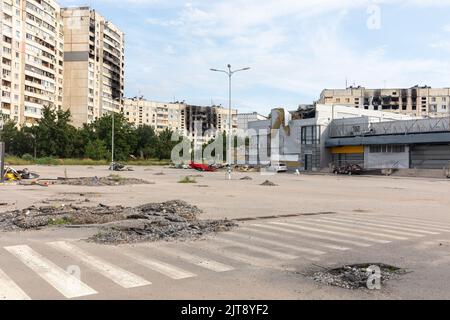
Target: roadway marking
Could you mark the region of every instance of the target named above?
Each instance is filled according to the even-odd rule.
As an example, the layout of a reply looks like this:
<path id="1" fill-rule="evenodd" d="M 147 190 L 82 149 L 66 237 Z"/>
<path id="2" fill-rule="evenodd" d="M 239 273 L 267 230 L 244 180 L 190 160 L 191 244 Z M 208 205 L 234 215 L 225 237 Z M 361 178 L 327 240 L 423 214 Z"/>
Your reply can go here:
<path id="1" fill-rule="evenodd" d="M 4 248 L 12 254 L 28 267 L 32 270 L 67 298 L 73 298 L 96 294 L 97 292 L 82 282 L 76 277 L 70 274 L 26 245 L 6 247 Z"/>
<path id="2" fill-rule="evenodd" d="M 0 300 L 31 300 L 31 298 L 6 274 L 0 269 Z"/>
<path id="3" fill-rule="evenodd" d="M 320 219 L 335 221 L 345 221 L 352 222 L 356 223 L 357 226 L 364 225 L 384 228 L 387 229 L 400 230 L 404 231 L 421 233 L 427 235 L 437 235 L 441 233 L 429 231 L 411 228 L 400 227 L 382 223 L 377 223 L 376 220 L 369 220 L 372 222 L 365 222 L 368 220 L 360 220 L 356 218 L 354 218 L 340 217 L 339 219 L 333 218 L 324 217 Z M 408 234 L 414 235 L 412 232 Z M 416 234 L 415 236 L 420 236 Z M 384 230 L 382 231 L 386 231 L 388 230 Z"/>
<path id="4" fill-rule="evenodd" d="M 226 243 L 232 246 L 240 247 L 245 248 L 251 251 L 262 253 L 277 259 L 288 260 L 292 260 L 298 258 L 298 256 L 296 256 L 277 251 L 263 247 L 252 245 L 231 240 L 225 238 L 221 236 L 219 236 L 212 240 L 224 243 Z"/>
<path id="5" fill-rule="evenodd" d="M 242 227 L 238 228 L 241 230 L 245 230 L 249 232 L 266 236 L 279 238 L 284 239 L 287 237 L 289 239 L 286 241 L 292 241 L 294 240 L 298 242 L 310 244 L 330 249 L 344 251 L 351 249 L 347 247 L 346 247 L 320 243 L 321 242 L 304 241 L 304 239 L 301 239 L 301 242 L 298 238 L 291 236 L 285 236 L 287 235 L 280 236 L 280 233 L 278 232 L 265 231 L 256 229 L 250 226 L 248 227 Z M 257 227 L 259 226 L 257 225 L 252 225 Z"/>
<path id="6" fill-rule="evenodd" d="M 373 217 L 376 219 L 380 221 L 384 221 L 387 223 L 391 223 L 397 225 L 406 226 L 410 226 L 427 230 L 445 232 L 450 232 L 450 229 L 442 228 L 442 226 L 435 225 L 431 225 L 427 223 L 413 222 L 407 221 L 393 217 L 388 217 L 384 218 L 378 217 Z"/>
<path id="7" fill-rule="evenodd" d="M 253 227 L 261 228 L 287 233 L 296 235 L 300 235 L 315 239 L 326 240 L 341 243 L 349 244 L 361 247 L 369 247 L 373 245 L 362 242 L 358 242 L 346 239 L 343 239 L 329 236 L 321 235 L 314 233 L 307 232 L 303 230 L 300 230 L 294 226 L 284 223 L 278 223 L 278 226 L 272 225 L 252 224 Z M 296 229 L 297 230 L 288 229 L 290 228 Z"/>
<path id="8" fill-rule="evenodd" d="M 60 251 L 68 254 L 77 259 L 81 260 L 85 264 L 102 275 L 108 278 L 117 284 L 124 288 L 131 288 L 149 285 L 152 283 L 143 278 L 125 270 L 106 261 L 90 254 L 70 243 L 62 241 L 47 243 L 50 246 Z"/>
<path id="9" fill-rule="evenodd" d="M 408 240 L 408 238 L 403 236 L 394 235 L 383 233 L 368 231 L 364 230 L 358 231 L 360 230 L 350 229 L 355 227 L 355 225 L 337 222 L 333 222 L 319 219 L 315 219 L 313 220 L 309 220 L 304 222 L 315 226 L 325 226 L 331 228 L 335 230 L 339 230 L 347 232 L 351 232 L 360 234 L 361 233 L 376 236 L 394 239 L 397 240 Z M 373 230 L 373 228 L 367 227 L 360 227 L 360 228 L 369 230 Z M 342 225 L 346 227 L 344 227 L 334 226 L 333 224 Z M 313 222 L 309 222 L 309 221 L 313 221 Z M 317 223 L 313 223 L 315 222 L 319 222 Z"/>
<path id="10" fill-rule="evenodd" d="M 247 240 L 254 240 L 258 242 L 276 246 L 281 247 L 295 251 L 306 253 L 314 255 L 321 255 L 326 254 L 326 252 L 309 248 L 299 247 L 300 246 L 291 245 L 277 241 L 270 240 L 263 238 L 255 236 L 251 236 L 235 233 L 229 233 L 231 234 L 227 234 L 227 235 Z"/>
<path id="11" fill-rule="evenodd" d="M 179 280 L 189 278 L 196 277 L 197 275 L 161 261 L 149 258 L 137 253 L 127 251 L 120 253 L 133 260 L 137 263 L 157 272 L 162 274 L 170 278 L 175 280 Z"/>
<path id="12" fill-rule="evenodd" d="M 352 238 L 362 239 L 368 241 L 385 244 L 389 243 L 392 241 L 373 239 L 373 238 L 356 235 L 327 230 L 308 227 L 309 226 L 304 226 L 295 224 L 295 225 L 284 223 L 275 222 L 271 222 L 271 224 L 287 226 L 289 226 L 293 228 L 311 231 L 341 236 Z M 290 222 L 293 223 L 295 222 Z"/>
<path id="13" fill-rule="evenodd" d="M 184 260 L 190 263 L 209 270 L 216 272 L 225 272 L 230 271 L 235 269 L 230 266 L 214 260 L 189 253 L 183 252 L 173 248 L 169 248 L 165 247 L 164 249 L 160 249 L 165 253 L 176 257 Z"/>

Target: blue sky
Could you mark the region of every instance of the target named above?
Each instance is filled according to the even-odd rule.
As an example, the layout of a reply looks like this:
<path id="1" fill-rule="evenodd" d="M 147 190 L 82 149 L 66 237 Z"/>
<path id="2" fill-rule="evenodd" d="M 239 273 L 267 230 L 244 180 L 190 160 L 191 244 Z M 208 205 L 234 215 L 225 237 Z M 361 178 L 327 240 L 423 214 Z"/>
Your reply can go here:
<path id="1" fill-rule="evenodd" d="M 253 70 L 237 74 L 233 81 L 234 106 L 243 112 L 254 111 L 266 114 L 274 107 L 293 109 L 300 103 L 310 103 L 318 98 L 323 88 L 343 88 L 347 77 L 348 83 L 370 87 L 409 87 L 417 85 L 450 87 L 450 0 L 380 0 L 376 1 L 354 0 L 155 0 L 59 0 L 62 6 L 89 5 L 121 28 L 126 34 L 126 95 L 130 97 L 142 94 L 148 99 L 162 101 L 185 100 L 189 103 L 207 105 L 212 103 L 227 105 L 227 80 L 225 74 L 211 73 L 210 68 L 224 68 L 229 63 L 238 68 L 250 66 Z"/>

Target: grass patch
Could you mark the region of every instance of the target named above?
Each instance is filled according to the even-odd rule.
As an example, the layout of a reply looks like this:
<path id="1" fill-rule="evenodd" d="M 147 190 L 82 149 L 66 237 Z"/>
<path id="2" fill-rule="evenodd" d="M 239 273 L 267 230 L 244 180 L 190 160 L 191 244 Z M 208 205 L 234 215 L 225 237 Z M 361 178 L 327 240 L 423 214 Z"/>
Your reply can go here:
<path id="1" fill-rule="evenodd" d="M 197 183 L 196 179 L 194 177 L 186 176 L 182 178 L 178 181 L 178 183 L 185 184 L 192 184 Z"/>
<path id="2" fill-rule="evenodd" d="M 63 159 L 59 159 L 51 157 L 46 157 L 34 159 L 35 158 L 25 157 L 22 158 L 14 156 L 6 156 L 5 159 L 5 164 L 12 166 L 20 166 L 43 165 L 60 165 L 73 166 L 77 165 L 84 166 L 108 166 L 111 162 L 107 160 L 78 159 L 71 158 Z M 133 160 L 122 162 L 124 165 L 131 166 L 164 166 L 168 165 L 172 162 L 169 160 L 147 159 L 149 160 Z"/>
<path id="3" fill-rule="evenodd" d="M 72 224 L 72 222 L 70 218 L 66 217 L 61 217 L 63 218 L 51 219 L 48 224 L 50 226 L 57 226 L 68 225 Z"/>

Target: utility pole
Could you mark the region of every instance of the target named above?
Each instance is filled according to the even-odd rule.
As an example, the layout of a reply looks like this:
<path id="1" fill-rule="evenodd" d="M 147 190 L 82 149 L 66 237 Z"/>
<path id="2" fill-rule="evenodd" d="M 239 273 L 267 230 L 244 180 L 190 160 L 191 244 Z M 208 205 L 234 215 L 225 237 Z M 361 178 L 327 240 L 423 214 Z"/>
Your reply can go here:
<path id="1" fill-rule="evenodd" d="M 232 71 L 231 69 L 231 65 L 229 63 L 227 66 L 228 70 L 210 69 L 211 71 L 218 72 L 226 73 L 229 79 L 229 107 L 228 122 L 228 126 L 229 130 L 228 135 L 229 140 L 227 162 L 227 168 L 228 180 L 232 180 L 232 148 L 233 144 L 232 123 L 232 75 L 238 72 L 250 70 L 250 68 L 249 67 Z"/>

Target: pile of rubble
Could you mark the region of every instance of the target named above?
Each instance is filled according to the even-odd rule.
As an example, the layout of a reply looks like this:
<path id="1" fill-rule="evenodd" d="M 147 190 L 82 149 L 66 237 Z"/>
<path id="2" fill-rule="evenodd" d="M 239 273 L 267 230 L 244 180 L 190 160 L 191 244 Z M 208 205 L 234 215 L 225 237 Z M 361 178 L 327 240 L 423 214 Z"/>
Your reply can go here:
<path id="1" fill-rule="evenodd" d="M 198 237 L 215 232 L 227 231 L 237 226 L 234 222 L 226 220 L 199 220 L 198 216 L 203 212 L 198 208 L 180 200 L 175 200 L 162 203 L 151 203 L 132 208 L 128 207 L 100 205 L 83 207 L 74 205 L 31 207 L 26 209 L 7 212 L 0 215 L 0 231 L 6 231 L 39 229 L 54 226 L 71 226 L 98 225 L 99 232 L 88 240 L 95 242 L 113 244 L 147 241 L 170 240 Z"/>
<path id="2" fill-rule="evenodd" d="M 69 179 L 61 178 L 58 181 L 59 184 L 77 186 L 120 186 L 126 185 L 149 184 L 153 184 L 149 182 L 141 179 L 131 178 L 125 178 L 118 175 L 110 175 L 106 177 L 89 177 Z"/>
<path id="3" fill-rule="evenodd" d="M 360 264 L 356 265 L 350 265 L 334 269 L 313 273 L 312 278 L 317 282 L 331 286 L 335 286 L 347 289 L 359 289 L 368 288 L 368 280 L 371 273 L 368 269 L 371 266 L 376 266 L 380 268 L 381 274 L 381 284 L 397 276 L 405 273 L 405 271 L 397 267 L 381 264 Z"/>
<path id="4" fill-rule="evenodd" d="M 261 184 L 259 185 L 264 186 L 271 186 L 273 187 L 278 186 L 278 185 L 268 180 L 267 180 Z"/>

